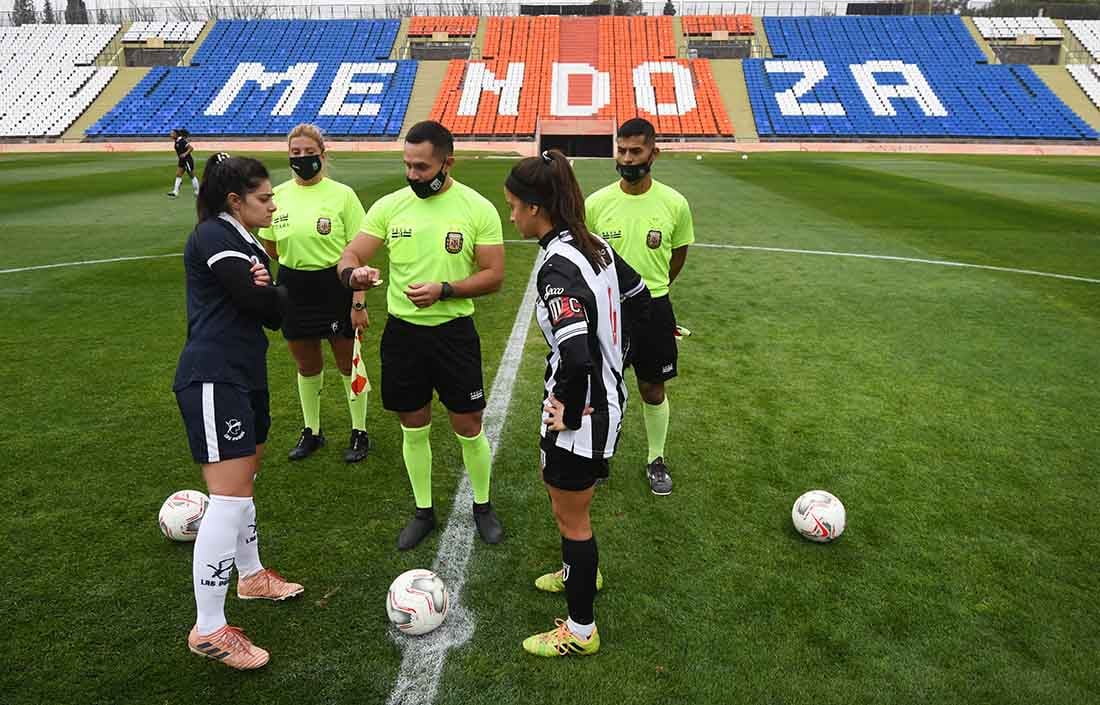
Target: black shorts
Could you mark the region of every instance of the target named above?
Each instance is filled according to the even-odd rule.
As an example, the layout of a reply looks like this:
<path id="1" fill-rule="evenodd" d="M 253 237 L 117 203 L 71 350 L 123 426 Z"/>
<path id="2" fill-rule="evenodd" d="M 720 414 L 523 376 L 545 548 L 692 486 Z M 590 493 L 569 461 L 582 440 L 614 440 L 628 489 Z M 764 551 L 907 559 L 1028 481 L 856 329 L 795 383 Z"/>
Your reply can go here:
<path id="1" fill-rule="evenodd" d="M 349 339 L 355 338 L 350 316 L 353 292 L 342 285 L 337 276 L 335 266 L 319 270 L 298 270 L 280 265 L 277 284 L 286 286 L 289 301 L 282 328 L 283 337 L 288 340 L 305 339 L 325 339 L 339 335 Z"/>
<path id="2" fill-rule="evenodd" d="M 638 380 L 650 383 L 658 383 L 666 381 L 677 376 L 678 352 L 675 333 L 676 327 L 676 318 L 668 295 L 652 299 L 650 311 L 650 320 L 644 325 L 631 331 L 629 358 Z"/>
<path id="3" fill-rule="evenodd" d="M 607 459 L 596 459 L 583 457 L 551 444 L 543 439 L 541 446 L 541 460 L 543 480 L 547 484 L 558 489 L 569 491 L 583 491 L 593 486 L 598 479 L 609 477 L 609 463 Z"/>
<path id="4" fill-rule="evenodd" d="M 485 409 L 480 340 L 472 318 L 463 316 L 438 326 L 421 326 L 390 316 L 383 332 L 380 349 L 382 401 L 385 409 L 396 412 L 411 412 L 422 408 L 431 402 L 434 389 L 445 408 L 454 413 L 468 413 Z"/>
<path id="5" fill-rule="evenodd" d="M 178 159 L 178 168 L 184 169 L 189 175 L 194 176 L 195 164 L 193 157 L 190 154 L 186 156 Z"/>
<path id="6" fill-rule="evenodd" d="M 258 445 L 266 442 L 271 424 L 269 408 L 269 395 L 267 390 L 252 391 L 234 384 L 195 382 L 176 392 L 176 396 L 194 460 L 202 465 L 253 455 Z"/>

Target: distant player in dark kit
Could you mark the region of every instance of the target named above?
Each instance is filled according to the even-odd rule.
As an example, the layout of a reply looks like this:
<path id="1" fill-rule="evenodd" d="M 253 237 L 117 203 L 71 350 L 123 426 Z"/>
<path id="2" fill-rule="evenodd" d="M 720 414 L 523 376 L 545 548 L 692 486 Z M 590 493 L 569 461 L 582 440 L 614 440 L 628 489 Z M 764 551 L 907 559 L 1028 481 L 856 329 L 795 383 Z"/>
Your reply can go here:
<path id="1" fill-rule="evenodd" d="M 643 278 L 653 297 L 650 323 L 633 334 L 630 364 L 634 369 L 643 403 L 643 415 L 648 443 L 646 474 L 653 495 L 669 495 L 672 491 L 672 479 L 664 457 L 670 416 L 670 405 L 665 390 L 666 381 L 678 375 L 677 325 L 669 295 L 671 285 L 680 273 L 686 261 L 688 246 L 694 242 L 693 219 L 687 199 L 672 188 L 652 178 L 651 172 L 654 161 L 659 154 L 654 126 L 644 119 L 635 118 L 625 122 L 618 130 L 616 164 L 620 180 L 591 194 L 586 201 L 587 222 L 592 231 L 608 242 Z"/>
<path id="2" fill-rule="evenodd" d="M 177 165 L 176 176 L 173 189 L 167 195 L 172 198 L 178 197 L 183 175 L 185 172 L 190 176 L 194 194 L 197 196 L 199 191 L 199 182 L 195 174 L 195 165 L 192 146 L 188 140 L 189 134 L 187 130 L 180 128 L 172 130 L 170 134 L 174 142 L 174 148 L 177 158 Z"/>
<path id="3" fill-rule="evenodd" d="M 173 387 L 185 426 L 193 459 L 200 464 L 210 498 L 193 549 L 192 569 L 197 618 L 187 640 L 190 651 L 238 669 L 255 669 L 267 664 L 269 652 L 252 644 L 239 628 L 227 625 L 224 604 L 232 572 L 238 573 L 237 595 L 241 599 L 266 599 L 280 601 L 303 593 L 302 585 L 284 580 L 275 570 L 264 568 L 259 559 L 254 487 L 271 423 L 266 363 L 268 340 L 263 328 L 278 329 L 288 297 L 280 287 L 272 287 L 268 256 L 251 232 L 270 223 L 275 207 L 268 171 L 258 160 L 217 153 L 207 161 L 198 200 L 198 223 L 184 247 L 187 305 L 187 339 L 178 361 Z"/>
<path id="4" fill-rule="evenodd" d="M 451 427 L 457 437 L 473 491 L 473 520 L 483 541 L 492 545 L 501 541 L 504 533 L 490 502 L 491 450 L 482 428 L 482 413 L 485 407 L 480 340 L 473 321 L 474 298 L 498 291 L 504 276 L 504 252 L 501 221 L 496 208 L 475 190 L 455 180 L 449 173 L 454 163 L 454 136 L 439 122 L 425 121 L 412 126 L 406 136 L 403 156 L 408 186 L 379 199 L 369 208 L 360 234 L 347 246 L 338 266 L 341 282 L 356 290 L 371 288 L 378 281 L 379 271 L 365 264 L 385 245 L 389 254 L 388 319 L 380 342 L 382 406 L 398 415 L 402 428 L 403 454 L 417 510 L 397 539 L 400 550 L 417 546 L 436 526 L 431 488 L 432 456 L 430 440 L 433 392 L 448 410 Z"/>
<path id="5" fill-rule="evenodd" d="M 522 643 L 526 652 L 545 657 L 594 654 L 601 645 L 594 618 L 594 598 L 602 580 L 589 512 L 596 480 L 607 477 L 609 462 L 617 446 L 627 393 L 623 378 L 623 351 L 630 343 L 625 332 L 645 324 L 650 297 L 641 277 L 602 240 L 592 235 L 584 223 L 584 199 L 567 159 L 557 150 L 520 161 L 508 175 L 504 188 L 514 224 L 524 238 L 537 238 L 541 249 L 536 287 L 538 296 L 536 320 L 550 348 L 545 372 L 543 422 L 540 438 L 542 474 L 561 537 L 562 570 L 539 577 L 534 583 L 540 590 L 566 593 L 569 617 L 552 630 L 529 637 Z"/>

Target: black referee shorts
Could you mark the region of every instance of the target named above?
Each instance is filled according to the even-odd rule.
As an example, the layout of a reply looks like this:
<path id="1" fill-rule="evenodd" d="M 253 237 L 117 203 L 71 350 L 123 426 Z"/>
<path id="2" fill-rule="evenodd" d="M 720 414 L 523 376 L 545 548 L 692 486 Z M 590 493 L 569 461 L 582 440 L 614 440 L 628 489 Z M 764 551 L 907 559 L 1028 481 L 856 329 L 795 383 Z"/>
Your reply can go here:
<path id="1" fill-rule="evenodd" d="M 195 382 L 176 392 L 177 402 L 183 419 L 193 459 L 202 465 L 254 455 L 258 445 L 266 442 L 271 424 L 269 408 L 269 394 L 267 390 L 249 390 L 243 387 L 225 383 Z"/>
<path id="2" fill-rule="evenodd" d="M 609 477 L 609 461 L 603 458 L 596 459 L 580 456 L 552 444 L 544 438 L 541 442 L 541 460 L 543 481 L 549 486 L 566 491 L 584 491 L 596 484 L 597 479 Z"/>
<path id="3" fill-rule="evenodd" d="M 638 379 L 648 383 L 661 383 L 677 376 L 678 352 L 675 334 L 676 321 L 669 295 L 652 299 L 649 322 L 645 325 L 630 331 L 630 362 Z"/>
<path id="4" fill-rule="evenodd" d="M 190 154 L 185 157 L 178 159 L 178 167 L 185 170 L 190 176 L 194 176 L 195 166 L 193 157 Z"/>
<path id="5" fill-rule="evenodd" d="M 355 338 L 350 316 L 353 292 L 343 286 L 338 279 L 335 266 L 318 270 L 298 270 L 280 265 L 277 284 L 286 286 L 289 301 L 282 328 L 283 337 L 288 340 L 309 339 L 325 339 L 338 336 L 350 339 Z"/>
<path id="6" fill-rule="evenodd" d="M 412 412 L 422 408 L 431 402 L 434 390 L 444 406 L 453 413 L 467 413 L 483 410 L 486 405 L 483 384 L 480 340 L 472 319 L 464 316 L 437 326 L 419 326 L 390 315 L 387 321 L 380 344 L 382 402 L 385 409 L 396 412 Z"/>

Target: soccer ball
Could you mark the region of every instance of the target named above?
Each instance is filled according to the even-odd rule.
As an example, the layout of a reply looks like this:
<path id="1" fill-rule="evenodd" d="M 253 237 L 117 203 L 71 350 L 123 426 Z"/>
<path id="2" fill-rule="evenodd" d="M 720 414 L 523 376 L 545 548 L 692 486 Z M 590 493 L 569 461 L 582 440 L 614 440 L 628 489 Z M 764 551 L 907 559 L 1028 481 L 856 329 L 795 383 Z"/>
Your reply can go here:
<path id="1" fill-rule="evenodd" d="M 812 490 L 801 495 L 796 501 L 792 509 L 792 521 L 797 531 L 804 537 L 812 541 L 824 543 L 833 541 L 843 533 L 846 525 L 846 511 L 840 500 L 829 492 L 822 490 Z"/>
<path id="2" fill-rule="evenodd" d="M 386 606 L 387 613 L 391 622 L 402 632 L 412 635 L 426 634 L 439 626 L 445 619 L 449 605 L 449 596 L 446 586 L 440 577 L 430 570 L 416 569 L 404 572 L 395 579 L 389 589 Z"/>
<path id="3" fill-rule="evenodd" d="M 196 537 L 209 500 L 205 494 L 194 490 L 181 490 L 170 495 L 164 502 L 159 512 L 158 521 L 161 530 L 165 537 L 176 541 L 193 542 Z"/>

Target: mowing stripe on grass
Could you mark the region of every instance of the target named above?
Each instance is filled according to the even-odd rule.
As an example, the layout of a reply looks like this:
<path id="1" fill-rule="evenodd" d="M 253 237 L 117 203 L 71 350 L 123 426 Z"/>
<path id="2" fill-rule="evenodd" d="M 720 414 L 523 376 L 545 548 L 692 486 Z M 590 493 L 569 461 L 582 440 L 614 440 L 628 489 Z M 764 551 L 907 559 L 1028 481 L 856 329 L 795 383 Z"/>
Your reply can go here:
<path id="1" fill-rule="evenodd" d="M 58 263 L 6 269 L 0 269 L 0 274 L 8 274 L 22 272 L 55 268 L 80 266 L 128 261 L 142 260 L 175 257 L 181 257 L 184 253 L 172 253 L 168 254 L 135 256 L 127 256 L 114 258 L 71 262 Z"/>
<path id="2" fill-rule="evenodd" d="M 419 637 L 401 639 L 403 654 L 397 681 L 387 701 L 389 705 L 428 705 L 434 701 L 448 649 L 464 644 L 472 637 L 474 626 L 473 617 L 462 608 L 461 597 L 475 532 L 472 516 L 473 493 L 468 477 L 464 472 L 455 493 L 451 512 L 439 544 L 435 561 L 432 568 L 446 583 L 450 597 L 448 619 L 442 626 L 430 634 Z M 504 422 L 506 418 L 537 296 L 535 289 L 538 262 L 536 258 L 502 358 L 490 390 L 484 417 L 484 431 L 490 445 L 491 457 L 495 459 Z"/>
<path id="3" fill-rule="evenodd" d="M 969 268 L 1012 273 L 1100 284 L 1100 279 L 1014 268 L 939 260 L 884 255 L 771 247 L 760 246 L 694 243 L 695 247 L 801 254 L 842 257 L 915 263 L 963 268 Z"/>

